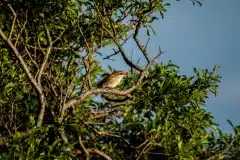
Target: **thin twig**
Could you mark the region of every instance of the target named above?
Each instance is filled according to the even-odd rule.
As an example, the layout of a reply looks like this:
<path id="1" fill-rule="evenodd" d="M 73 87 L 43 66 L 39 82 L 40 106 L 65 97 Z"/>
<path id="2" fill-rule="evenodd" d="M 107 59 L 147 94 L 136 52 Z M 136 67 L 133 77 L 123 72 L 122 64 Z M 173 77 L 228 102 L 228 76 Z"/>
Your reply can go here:
<path id="1" fill-rule="evenodd" d="M 103 58 L 104 59 L 109 59 L 113 56 L 117 55 L 120 51 L 115 51 L 115 49 L 113 49 L 114 51 L 114 53 L 110 55 Z"/>
<path id="2" fill-rule="evenodd" d="M 153 64 L 156 60 L 158 58 L 166 51 L 162 51 L 160 47 L 159 48 L 159 53 L 153 58 L 152 62 Z"/>
<path id="3" fill-rule="evenodd" d="M 145 45 L 144 49 L 146 52 L 149 42 L 150 42 L 150 38 L 149 37 Z"/>
<path id="4" fill-rule="evenodd" d="M 46 25 L 45 24 L 45 28 L 47 33 L 49 44 L 49 46 L 48 46 L 46 54 L 45 54 L 43 62 L 38 73 L 37 80 L 38 84 L 41 85 L 41 77 L 44 71 L 48 61 L 49 56 L 51 52 L 52 46 L 52 39 L 50 35 L 49 31 Z"/>
<path id="5" fill-rule="evenodd" d="M 52 47 L 53 50 L 63 50 L 61 51 L 72 50 L 68 47 Z M 43 48 L 39 47 L 41 48 L 34 46 L 33 46 L 26 44 L 29 48 L 32 48 L 37 50 L 41 50 L 42 51 L 43 50 L 45 54 L 45 50 L 48 50 Z"/>
<path id="6" fill-rule="evenodd" d="M 53 42 L 52 40 L 52 44 L 53 44 L 60 39 L 64 32 L 66 31 L 68 27 L 66 27 L 59 35 Z"/>
<path id="7" fill-rule="evenodd" d="M 11 38 L 14 28 L 17 16 L 16 12 L 14 10 L 10 4 L 8 4 L 8 6 L 10 9 L 14 17 L 13 23 L 12 24 L 10 33 L 8 37 L 8 39 L 12 40 L 11 39 Z"/>
<path id="8" fill-rule="evenodd" d="M 37 41 L 39 49 L 41 50 L 44 55 L 46 55 L 46 53 L 42 47 L 41 46 L 39 35 Z"/>
<path id="9" fill-rule="evenodd" d="M 82 31 L 81 27 L 80 27 L 78 23 L 78 27 L 82 37 L 83 37 L 84 42 L 86 46 L 88 54 L 89 53 L 91 53 L 90 47 L 87 41 L 83 32 Z"/>
<path id="10" fill-rule="evenodd" d="M 145 48 L 144 47 L 140 42 L 141 41 L 137 38 L 138 36 L 138 35 L 141 25 L 141 21 L 139 20 L 138 24 L 136 26 L 135 32 L 133 38 L 134 36 L 134 39 L 138 47 L 143 54 L 148 63 L 151 61 L 147 53 Z"/>
<path id="11" fill-rule="evenodd" d="M 92 52 L 90 49 L 89 45 L 87 41 L 83 32 L 82 31 L 81 27 L 78 25 L 78 27 L 82 37 L 83 37 L 85 45 L 86 45 L 87 51 L 87 56 L 85 56 L 83 60 L 86 71 L 86 78 L 88 86 L 88 89 L 91 89 L 92 87 L 90 75 L 89 60 L 90 57 Z"/>
<path id="12" fill-rule="evenodd" d="M 89 63 L 90 63 L 88 58 L 90 57 L 86 56 L 83 58 L 84 65 L 86 72 L 86 77 L 88 88 L 88 89 L 92 89 L 92 85 L 90 76 L 90 72 Z"/>
<path id="13" fill-rule="evenodd" d="M 41 108 L 45 108 L 46 103 L 45 102 L 45 95 L 44 97 L 43 92 L 41 86 L 39 86 L 35 79 L 32 75 L 29 69 L 29 68 L 23 59 L 21 55 L 18 51 L 16 47 L 14 45 L 11 40 L 7 38 L 1 29 L 0 30 L 0 34 L 3 39 L 7 42 L 9 46 L 13 51 L 14 54 L 20 62 L 20 64 L 21 64 L 24 71 L 30 81 L 30 82 L 37 92 L 38 94 L 41 106 Z M 37 123 L 40 125 L 41 125 L 41 123 Z"/>
<path id="14" fill-rule="evenodd" d="M 22 33 L 26 26 L 27 22 L 27 10 L 26 13 L 26 19 L 22 27 L 21 28 L 20 32 L 17 37 L 14 45 L 17 46 L 18 41 Z"/>
<path id="15" fill-rule="evenodd" d="M 112 38 L 115 44 L 117 45 L 120 52 L 124 60 L 128 65 L 133 67 L 134 68 L 139 71 L 143 71 L 144 69 L 141 67 L 131 62 L 127 57 L 125 52 L 123 48 L 119 43 L 118 41 L 107 28 L 104 27 L 104 28 Z"/>
<path id="16" fill-rule="evenodd" d="M 109 22 L 110 22 L 113 33 L 113 36 L 116 37 L 117 33 L 116 35 L 116 30 L 114 24 L 113 23 L 113 19 L 112 21 L 111 17 L 108 16 Z"/>
<path id="17" fill-rule="evenodd" d="M 142 150 L 136 159 L 137 160 L 139 160 L 140 159 L 142 154 L 150 148 L 148 147 L 152 144 L 150 143 L 148 143 Z"/>
<path id="18" fill-rule="evenodd" d="M 65 112 L 62 112 L 63 107 L 65 104 L 67 100 L 68 96 L 70 96 L 72 92 L 72 91 L 71 87 L 72 88 L 73 85 L 78 72 L 79 71 L 81 70 L 81 66 L 79 69 L 77 69 L 73 78 L 67 88 L 66 94 L 63 101 L 63 105 L 62 103 L 59 110 L 59 117 L 63 117 L 64 113 Z M 70 90 L 71 88 L 71 91 Z"/>
<path id="19" fill-rule="evenodd" d="M 90 158 L 89 152 L 85 147 L 82 141 L 81 136 L 79 136 L 79 143 L 81 147 L 86 155 L 86 160 L 89 160 Z"/>
<path id="20" fill-rule="evenodd" d="M 114 35 L 112 35 L 112 33 L 103 25 L 101 25 L 104 30 L 110 35 L 114 42 L 118 47 L 121 54 L 125 62 L 130 66 L 131 66 L 137 70 L 141 71 L 145 70 L 143 68 L 132 63 L 127 57 L 125 52 L 123 48 L 118 41 Z M 101 21 L 103 24 L 103 19 L 102 15 L 103 16 L 99 10 L 97 5 L 95 1 L 95 6 L 99 15 Z M 111 26 L 113 26 L 112 21 L 110 18 L 109 20 L 111 24 Z M 114 27 L 112 28 L 113 32 L 116 32 Z"/>
<path id="21" fill-rule="evenodd" d="M 101 151 L 95 148 L 91 148 L 87 150 L 90 152 L 93 152 L 101 156 L 107 160 L 111 160 L 113 159 L 108 156 L 108 155 Z"/>
<path id="22" fill-rule="evenodd" d="M 49 56 L 51 52 L 52 46 L 52 39 L 50 35 L 49 31 L 45 23 L 45 28 L 46 30 L 49 43 L 48 49 L 44 57 L 43 63 L 42 64 L 39 70 L 37 78 L 37 82 L 40 87 L 42 87 L 41 84 L 41 76 L 42 76 L 48 62 Z M 44 117 L 45 112 L 46 103 L 47 102 L 44 102 L 45 104 L 43 107 L 42 105 L 38 118 L 38 125 L 41 125 L 42 122 Z M 44 96 L 44 101 L 45 101 L 45 97 Z M 43 96 L 45 95 L 41 95 Z"/>
<path id="23" fill-rule="evenodd" d="M 39 67 L 37 63 L 32 57 L 25 44 L 25 50 L 27 53 L 29 57 L 34 64 L 37 68 L 38 70 L 39 68 Z"/>

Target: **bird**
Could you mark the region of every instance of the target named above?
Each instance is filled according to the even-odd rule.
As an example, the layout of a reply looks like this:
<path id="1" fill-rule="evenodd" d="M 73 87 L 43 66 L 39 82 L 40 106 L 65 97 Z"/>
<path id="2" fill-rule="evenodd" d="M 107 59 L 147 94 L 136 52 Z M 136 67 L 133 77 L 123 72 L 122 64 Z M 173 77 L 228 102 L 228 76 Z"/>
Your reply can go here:
<path id="1" fill-rule="evenodd" d="M 99 82 L 98 87 L 99 88 L 113 88 L 117 86 L 126 75 L 127 77 L 128 72 L 120 71 L 114 71 L 116 72 L 112 72 L 112 73 L 107 75 L 104 79 Z"/>

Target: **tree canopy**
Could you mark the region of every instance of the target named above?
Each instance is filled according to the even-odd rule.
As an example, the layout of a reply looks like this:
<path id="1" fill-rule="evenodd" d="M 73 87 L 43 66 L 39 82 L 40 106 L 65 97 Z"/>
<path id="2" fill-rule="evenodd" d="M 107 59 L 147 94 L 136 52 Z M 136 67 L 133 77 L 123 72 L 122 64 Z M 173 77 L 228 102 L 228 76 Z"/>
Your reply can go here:
<path id="1" fill-rule="evenodd" d="M 206 110 L 206 99 L 212 94 L 217 95 L 217 89 L 221 78 L 217 72 L 219 66 L 214 66 L 212 70 L 198 70 L 194 68 L 194 74 L 190 76 L 180 74 L 179 67 L 171 62 L 164 64 L 157 61 L 163 52 L 159 47 L 159 53 L 149 53 L 148 43 L 151 36 L 156 33 L 150 24 L 163 17 L 170 3 L 160 0 L 134 0 L 130 1 L 124 0 L 5 0 L 0 2 L 0 130 L 0 159 L 108 159 L 132 159 L 137 160 L 166 159 L 206 159 L 210 160 L 219 159 L 239 159 L 240 147 L 240 127 L 229 122 L 233 129 L 233 133 L 223 133 L 215 122 L 211 113 Z M 114 59 L 116 55 L 120 55 L 129 67 L 128 75 L 117 88 L 97 88 L 97 84 L 107 71 L 102 68 L 105 59 Z M 131 41 L 136 44 L 138 53 L 145 61 L 144 65 L 130 58 L 131 54 L 123 47 Z M 111 47 L 113 51 L 111 55 L 107 55 L 100 52 L 101 48 Z M 145 33 L 147 39 L 143 42 L 139 37 L 139 33 Z M 190 0 L 193 4 L 202 5 L 198 0 Z"/>

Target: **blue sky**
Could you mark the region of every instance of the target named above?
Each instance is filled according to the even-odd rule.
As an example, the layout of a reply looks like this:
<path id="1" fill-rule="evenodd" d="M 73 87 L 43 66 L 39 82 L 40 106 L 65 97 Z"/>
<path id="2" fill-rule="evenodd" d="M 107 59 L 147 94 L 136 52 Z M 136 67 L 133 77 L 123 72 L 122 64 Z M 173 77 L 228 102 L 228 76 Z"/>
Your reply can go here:
<path id="1" fill-rule="evenodd" d="M 229 132 L 231 129 L 225 119 L 230 119 L 235 124 L 240 124 L 240 70 L 240 17 L 240 12 L 239 8 L 240 4 L 240 0 L 205 0 L 203 3 L 203 7 L 194 7 L 187 0 L 178 2 L 174 2 L 168 11 L 164 20 L 158 21 L 154 26 L 158 28 L 155 44 L 160 43 L 166 52 L 166 53 L 163 57 L 163 61 L 170 60 L 181 67 L 181 71 L 187 73 L 191 73 L 193 67 L 201 68 L 202 69 L 207 68 L 211 69 L 214 64 L 219 64 L 221 67 L 219 72 L 222 77 L 222 82 L 219 89 L 219 96 L 210 98 L 207 102 L 207 109 L 212 112 L 216 119 L 216 121 L 224 131 Z"/>
<path id="2" fill-rule="evenodd" d="M 193 6 L 190 0 L 181 0 L 180 2 L 170 1 L 172 5 L 167 12 L 164 19 L 160 19 L 153 24 L 153 27 L 158 35 L 152 37 L 149 46 L 149 53 L 156 53 L 159 45 L 165 52 L 161 59 L 166 64 L 170 59 L 175 64 L 180 66 L 181 73 L 188 74 L 193 73 L 193 68 L 204 69 L 206 68 L 211 69 L 215 64 L 219 64 L 221 68 L 219 72 L 222 77 L 222 81 L 219 90 L 219 95 L 216 97 L 211 97 L 207 102 L 207 109 L 212 112 L 215 118 L 215 122 L 219 123 L 221 128 L 226 132 L 231 132 L 231 129 L 225 119 L 230 119 L 235 125 L 240 124 L 240 71 L 240 17 L 239 0 L 207 0 L 203 1 L 203 7 Z M 128 68 L 121 59 L 119 56 L 116 62 L 109 61 L 104 63 L 103 66 L 110 64 L 113 68 Z M 137 47 L 132 43 L 130 43 L 124 47 L 130 53 Z M 146 36 L 141 35 L 141 39 L 146 39 Z M 134 55 L 138 54 L 133 52 Z"/>

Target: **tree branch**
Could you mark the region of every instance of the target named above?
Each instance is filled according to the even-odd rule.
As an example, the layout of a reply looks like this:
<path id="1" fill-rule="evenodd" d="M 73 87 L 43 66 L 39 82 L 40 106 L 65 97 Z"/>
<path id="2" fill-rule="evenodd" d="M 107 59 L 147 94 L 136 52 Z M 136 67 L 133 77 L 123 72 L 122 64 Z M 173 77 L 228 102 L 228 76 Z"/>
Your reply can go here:
<path id="1" fill-rule="evenodd" d="M 134 39 L 138 47 L 143 54 L 149 64 L 150 60 L 151 61 L 146 51 L 146 50 L 143 45 L 142 45 L 137 37 L 140 29 L 141 23 L 140 19 L 138 23 L 136 26 L 135 32 L 133 38 L 134 36 Z"/>
<path id="2" fill-rule="evenodd" d="M 10 33 L 8 37 L 8 39 L 12 40 L 11 39 L 11 38 L 14 28 L 17 16 L 16 12 L 14 10 L 10 4 L 8 4 L 8 6 L 10 9 L 14 17 L 14 18 L 11 29 Z"/>
<path id="3" fill-rule="evenodd" d="M 90 159 L 89 152 L 85 147 L 80 136 L 79 137 L 79 144 L 83 150 L 86 155 L 86 160 L 89 160 Z"/>
<path id="4" fill-rule="evenodd" d="M 88 87 L 88 89 L 92 89 L 92 85 L 90 75 L 89 65 L 89 61 L 88 56 L 85 56 L 83 59 L 84 65 L 86 72 L 86 79 Z"/>
<path id="5" fill-rule="evenodd" d="M 103 157 L 107 160 L 112 160 L 112 158 L 111 158 L 107 155 L 101 151 L 95 148 L 91 148 L 87 150 L 90 152 L 95 153 Z"/>
<path id="6" fill-rule="evenodd" d="M 25 50 L 27 53 L 29 57 L 33 63 L 37 68 L 38 70 L 39 68 L 39 67 L 37 63 L 32 57 L 29 51 L 28 50 L 26 44 L 25 46 Z"/>
<path id="7" fill-rule="evenodd" d="M 12 50 L 14 54 L 19 61 L 25 73 L 30 81 L 30 82 L 37 92 L 40 100 L 41 108 L 45 108 L 46 103 L 45 102 L 45 97 L 44 97 L 42 89 L 36 81 L 34 77 L 32 75 L 29 69 L 29 68 L 25 62 L 15 46 L 14 45 L 11 40 L 7 38 L 1 29 L 0 30 L 0 34 L 3 39 L 7 42 L 9 46 Z M 41 125 L 41 123 L 38 123 L 38 125 Z"/>
<path id="8" fill-rule="evenodd" d="M 68 108 L 73 105 L 77 105 L 81 103 L 83 100 L 92 95 L 103 93 L 105 93 L 119 95 L 125 96 L 129 94 L 133 91 L 139 86 L 143 79 L 145 75 L 145 71 L 144 71 L 142 72 L 141 72 L 137 81 L 135 85 L 134 85 L 130 88 L 124 91 L 120 91 L 120 90 L 104 88 L 100 88 L 89 90 L 83 94 L 78 98 L 77 99 L 73 99 L 69 101 L 63 106 L 63 111 L 61 112 L 63 112 Z M 151 63 L 149 63 L 145 69 L 146 70 L 150 67 Z M 60 117 L 63 118 L 63 115 Z"/>
<path id="9" fill-rule="evenodd" d="M 51 53 L 52 45 L 52 39 L 50 35 L 49 31 L 46 25 L 45 24 L 45 28 L 46 30 L 49 43 L 49 45 L 47 49 L 46 56 L 45 54 L 43 62 L 38 73 L 37 80 L 38 83 L 41 87 L 41 77 L 46 67 L 49 57 L 50 53 Z"/>
<path id="10" fill-rule="evenodd" d="M 85 69 L 86 71 L 86 79 L 88 86 L 89 89 L 92 89 L 92 85 L 90 76 L 89 61 L 89 56 L 91 56 L 92 51 L 90 49 L 89 45 L 83 32 L 82 31 L 81 27 L 78 25 L 78 27 L 82 37 L 83 37 L 85 45 L 86 45 L 87 51 L 87 56 L 85 56 L 83 60 Z"/>
<path id="11" fill-rule="evenodd" d="M 116 45 L 117 45 L 120 52 L 125 62 L 130 66 L 134 68 L 139 71 L 143 71 L 144 69 L 141 67 L 133 63 L 128 59 L 126 54 L 123 48 L 118 41 L 120 41 L 116 39 L 116 36 L 114 36 L 116 33 L 114 26 L 112 22 L 111 18 L 109 19 L 111 26 L 111 27 L 113 31 L 113 33 L 115 33 L 113 36 L 112 33 L 103 25 L 100 26 L 110 35 L 110 36 L 113 40 Z M 103 16 L 99 10 L 97 5 L 95 2 L 95 6 L 97 10 L 98 14 L 100 17 L 102 24 L 103 22 Z"/>
<path id="12" fill-rule="evenodd" d="M 17 46 L 18 41 L 22 33 L 26 26 L 27 22 L 27 10 L 26 13 L 26 19 L 22 27 L 21 28 L 20 33 L 18 34 L 14 45 Z"/>
<path id="13" fill-rule="evenodd" d="M 113 49 L 114 51 L 114 53 L 103 58 L 104 59 L 106 59 L 113 60 L 109 58 L 111 58 L 111 57 L 116 55 L 121 51 L 115 51 L 115 49 Z"/>
<path id="14" fill-rule="evenodd" d="M 53 44 L 61 38 L 61 37 L 67 29 L 69 27 L 66 27 L 59 35 L 53 42 L 52 40 L 52 44 Z M 49 33 L 48 37 L 50 35 Z"/>
<path id="15" fill-rule="evenodd" d="M 45 28 L 46 30 L 49 43 L 49 46 L 48 46 L 46 54 L 45 54 L 43 62 L 38 73 L 37 80 L 38 85 L 42 88 L 41 81 L 41 76 L 42 76 L 45 69 L 47 65 L 50 53 L 51 53 L 52 46 L 53 42 L 52 44 L 52 39 L 48 29 L 45 23 Z M 45 97 L 43 93 L 42 92 L 41 99 L 45 105 L 41 106 L 41 108 L 38 118 L 38 125 L 42 125 L 41 124 L 43 120 L 46 106 Z"/>
<path id="16" fill-rule="evenodd" d="M 139 71 L 143 71 L 145 69 L 133 63 L 128 59 L 126 54 L 122 46 L 120 45 L 118 41 L 112 34 L 108 29 L 103 26 L 103 27 L 106 31 L 112 38 L 115 44 L 117 45 L 120 52 L 125 62 L 130 66 L 134 68 Z"/>

